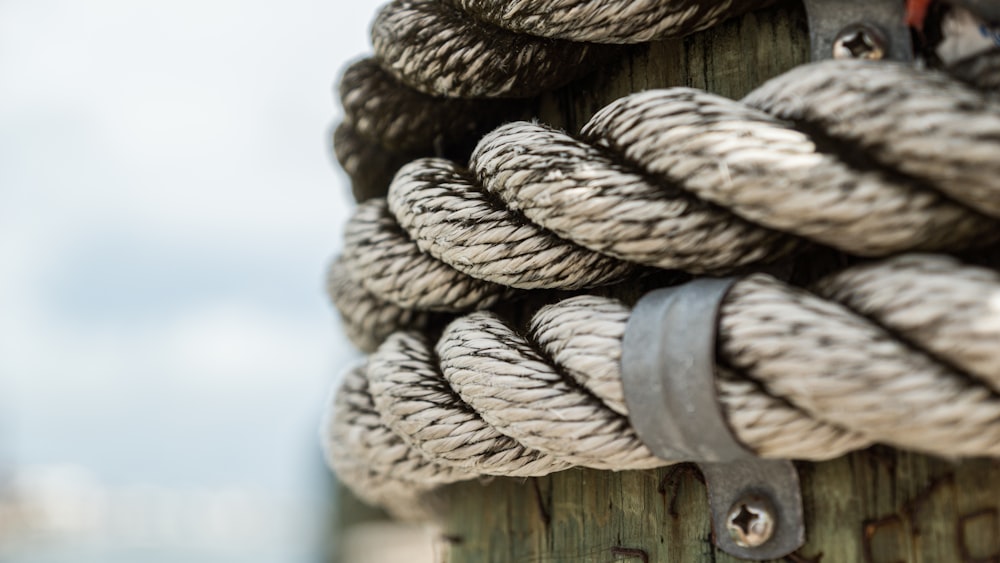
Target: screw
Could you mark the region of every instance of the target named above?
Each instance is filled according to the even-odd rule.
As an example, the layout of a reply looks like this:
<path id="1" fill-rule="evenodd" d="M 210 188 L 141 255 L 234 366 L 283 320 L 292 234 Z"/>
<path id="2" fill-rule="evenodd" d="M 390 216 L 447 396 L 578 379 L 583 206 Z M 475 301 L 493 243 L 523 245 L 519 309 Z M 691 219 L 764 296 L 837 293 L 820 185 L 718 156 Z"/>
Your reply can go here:
<path id="1" fill-rule="evenodd" d="M 743 498 L 730 509 L 726 521 L 726 527 L 733 540 L 738 546 L 746 548 L 753 548 L 761 546 L 771 538 L 774 532 L 775 522 L 771 504 L 765 499 L 759 496 L 752 495 Z"/>
<path id="2" fill-rule="evenodd" d="M 873 27 L 865 24 L 852 24 L 839 32 L 833 44 L 832 53 L 834 59 L 853 59 L 880 60 L 886 55 L 886 42 L 885 37 L 880 31 Z"/>

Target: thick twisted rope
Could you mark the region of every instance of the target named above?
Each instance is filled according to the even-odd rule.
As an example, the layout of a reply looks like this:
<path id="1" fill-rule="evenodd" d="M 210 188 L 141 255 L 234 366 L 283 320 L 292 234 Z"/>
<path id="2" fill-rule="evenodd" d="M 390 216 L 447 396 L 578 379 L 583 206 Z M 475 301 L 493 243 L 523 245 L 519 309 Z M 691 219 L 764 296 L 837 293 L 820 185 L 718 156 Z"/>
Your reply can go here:
<path id="1" fill-rule="evenodd" d="M 514 123 L 499 128 L 482 139 L 471 158 L 470 171 L 443 159 L 421 159 L 407 165 L 397 173 L 388 197 L 392 216 L 362 205 L 347 229 L 344 266 L 377 298 L 407 308 L 455 311 L 488 308 L 501 292 L 498 287 L 576 289 L 620 281 L 630 274 L 628 263 L 714 275 L 773 261 L 814 242 L 860 256 L 878 256 L 913 250 L 960 250 L 995 240 L 998 234 L 995 207 L 1000 198 L 1000 106 L 988 96 L 938 74 L 892 64 L 834 61 L 801 68 L 767 83 L 741 103 L 690 89 L 651 91 L 625 97 L 600 111 L 584 128 L 580 139 L 533 123 Z M 888 84 L 904 85 L 892 96 L 879 94 Z M 863 154 L 846 144 L 856 139 L 869 149 Z M 759 106 L 795 121 L 782 120 L 746 104 Z"/>
<path id="2" fill-rule="evenodd" d="M 355 201 L 361 202 L 385 196 L 387 188 L 397 170 L 406 163 L 431 153 L 427 152 L 401 153 L 388 150 L 377 143 L 358 133 L 349 121 L 344 121 L 335 128 L 332 137 L 334 154 L 341 167 L 347 174 L 350 180 L 352 193 Z"/>
<path id="3" fill-rule="evenodd" d="M 579 41 L 595 41 L 603 43 L 633 43 L 694 32 L 723 19 L 766 5 L 771 1 L 713 2 L 682 0 L 630 3 L 624 8 L 604 2 L 522 2 L 503 6 L 490 2 L 397 1 L 384 6 L 371 31 L 377 56 L 350 64 L 340 80 L 339 93 L 345 116 L 334 137 L 334 154 L 351 178 L 354 195 L 358 201 L 383 196 L 393 173 L 408 160 L 433 155 L 466 160 L 468 147 L 483 133 L 513 118 L 531 115 L 532 97 L 594 71 L 600 62 L 612 58 L 621 50 L 609 45 L 590 45 Z M 529 98 L 522 102 L 509 97 Z"/>
<path id="4" fill-rule="evenodd" d="M 336 157 L 351 178 L 356 198 L 360 200 L 384 196 L 393 174 L 406 162 L 425 156 L 444 156 L 463 161 L 467 158 L 472 145 L 487 131 L 511 119 L 523 118 L 533 113 L 535 100 L 518 101 L 507 99 L 470 99 L 431 96 L 410 88 L 380 67 L 373 58 L 358 61 L 348 67 L 340 80 L 339 93 L 345 113 L 344 122 L 338 127 L 334 142 Z M 956 62 L 947 69 L 949 74 L 980 89 L 996 92 L 1000 87 L 1000 51 L 982 53 Z M 826 94 L 835 102 L 843 85 L 835 84 Z M 527 3 L 518 9 L 530 8 L 535 3 Z"/>
<path id="5" fill-rule="evenodd" d="M 580 42 L 613 43 L 641 43 L 668 37 L 682 36 L 711 27 L 723 20 L 771 4 L 774 0 L 727 0 L 716 2 L 700 0 L 554 0 L 443 0 L 477 19 L 511 31 L 541 37 L 556 38 Z"/>
<path id="6" fill-rule="evenodd" d="M 399 224 L 414 241 L 419 250 L 471 277 L 486 280 L 505 286 L 523 289 L 550 288 L 575 289 L 600 285 L 621 279 L 631 270 L 631 265 L 584 249 L 560 238 L 491 201 L 465 170 L 449 161 L 438 159 L 415 161 L 404 167 L 397 175 L 388 204 Z"/>
<path id="7" fill-rule="evenodd" d="M 465 160 L 464 147 L 487 130 L 527 110 L 526 104 L 502 99 L 467 99 L 476 92 L 491 91 L 490 95 L 531 97 L 595 69 L 595 60 L 608 59 L 616 54 L 606 46 L 588 45 L 578 42 L 633 43 L 680 36 L 712 26 L 720 21 L 771 4 L 771 0 L 708 2 L 701 0 L 559 0 L 507 2 L 492 0 L 445 0 L 441 2 L 396 2 L 386 6 L 373 29 L 373 41 L 384 69 L 373 58 L 351 64 L 341 79 L 340 93 L 346 116 L 335 141 L 336 155 L 350 175 L 356 195 L 364 199 L 383 195 L 392 174 L 404 159 L 435 155 Z M 953 75 L 983 88 L 996 90 L 1000 84 L 1000 64 L 988 53 L 959 62 L 949 69 Z M 549 54 L 538 60 L 524 56 L 526 51 Z M 562 56 L 566 51 L 580 51 L 569 57 Z M 566 40 L 560 44 L 543 38 Z"/>
<path id="8" fill-rule="evenodd" d="M 382 69 L 374 59 L 366 58 L 352 64 L 343 72 L 338 90 L 345 117 L 335 130 L 333 148 L 338 161 L 350 177 L 356 201 L 362 201 L 375 197 L 383 197 L 394 173 L 405 163 L 420 157 L 434 155 L 463 159 L 467 158 L 476 140 L 491 129 L 508 120 L 526 115 L 525 103 L 502 99 L 466 99 L 434 97 L 409 88 Z"/>
<path id="9" fill-rule="evenodd" d="M 353 63 L 344 72 L 339 83 L 339 93 L 346 119 L 359 134 L 376 141 L 386 149 L 399 152 L 433 149 L 435 144 L 442 147 L 476 138 L 504 120 L 521 112 L 521 104 L 510 100 L 469 99 L 434 97 L 408 88 L 383 70 L 374 59 L 366 58 Z"/>
<path id="10" fill-rule="evenodd" d="M 376 58 L 383 67 L 403 83 L 428 94 L 460 98 L 481 97 L 529 97 L 561 86 L 582 75 L 593 71 L 596 65 L 616 55 L 621 50 L 612 44 L 644 42 L 665 37 L 678 36 L 706 28 L 723 20 L 772 3 L 768 0 L 712 2 L 701 0 L 614 0 L 565 0 L 502 2 L 491 0 L 397 0 L 385 6 L 377 16 L 372 28 L 372 41 Z"/>
<path id="11" fill-rule="evenodd" d="M 528 97 L 559 87 L 593 70 L 594 66 L 614 55 L 615 48 L 550 39 L 540 39 L 510 32 L 478 21 L 436 0 L 396 0 L 382 8 L 372 25 L 372 40 L 375 56 L 381 66 L 411 88 L 433 95 L 460 98 L 491 97 Z"/>
<path id="12" fill-rule="evenodd" d="M 822 460 L 878 442 L 943 456 L 1000 456 L 1000 303 L 1000 275 L 991 270 L 961 265 L 950 257 L 909 255 L 842 271 L 821 281 L 810 294 L 758 273 L 737 282 L 724 301 L 718 325 L 718 389 L 721 408 L 738 440 L 762 457 Z M 329 427 L 328 441 L 334 465 L 361 464 L 368 472 L 353 469 L 351 484 L 365 489 L 400 479 L 421 490 L 474 475 L 540 475 L 573 465 L 617 469 L 638 469 L 671 463 L 651 456 L 630 428 L 621 386 L 619 361 L 628 308 L 613 300 L 581 295 L 541 309 L 523 334 L 492 312 L 475 312 L 450 323 L 435 348 L 420 334 L 396 332 L 371 356 L 367 369 L 354 374 L 369 386 L 349 379 L 339 403 L 366 405 L 364 431 L 358 431 L 357 412 L 339 419 Z M 367 451 L 385 444 L 391 443 L 392 454 Z"/>
<path id="13" fill-rule="evenodd" d="M 574 466 L 634 470 L 670 463 L 652 456 L 628 424 L 618 365 L 628 308 L 612 300 L 584 295 L 546 307 L 524 328 L 492 312 L 478 311 L 450 322 L 435 346 L 422 334 L 454 312 L 491 307 L 514 289 L 582 289 L 620 281 L 636 272 L 634 264 L 715 274 L 774 261 L 816 243 L 866 257 L 912 250 L 959 250 L 996 238 L 996 164 L 1000 115 L 996 99 L 931 74 L 894 67 L 829 66 L 791 73 L 757 90 L 740 104 L 686 89 L 636 95 L 609 106 L 588 123 L 579 139 L 526 122 L 503 126 L 484 138 L 471 157 L 469 171 L 444 159 L 419 160 L 399 171 L 388 199 L 363 205 L 349 227 L 346 253 L 331 270 L 330 287 L 354 340 L 375 351 L 367 364 L 348 375 L 329 421 L 328 455 L 341 477 L 373 502 L 402 508 L 438 485 L 483 475 L 536 476 Z M 1000 281 L 994 271 L 965 267 L 942 257 L 908 256 L 827 277 L 809 293 L 757 274 L 737 282 L 723 304 L 719 324 L 718 388 L 721 407 L 738 440 L 762 457 L 824 459 L 877 442 L 945 456 L 1000 455 L 1000 310 Z M 399 82 L 435 96 L 528 96 L 570 81 L 614 51 L 577 41 L 631 42 L 698 29 L 734 10 L 731 5 L 631 2 L 615 11 L 586 0 L 499 4 L 488 0 L 450 0 L 394 2 L 378 17 L 372 33 L 380 66 L 362 80 L 379 98 L 372 101 L 362 89 L 342 92 L 349 118 L 338 131 L 337 154 L 358 173 L 375 158 L 391 169 L 412 155 L 446 152 L 502 119 L 471 100 L 461 110 L 484 117 L 440 122 L 457 104 L 399 88 Z M 384 104 L 406 105 L 409 96 L 414 112 L 437 108 L 427 122 L 379 114 Z M 995 82 L 975 63 L 963 63 L 969 82 L 989 89 Z M 536 27 L 559 40 L 528 38 Z"/>
<path id="14" fill-rule="evenodd" d="M 951 75 L 980 89 L 993 92 L 995 94 L 1000 94 L 1000 48 L 986 52 L 974 55 L 955 62 L 948 70 Z"/>
<path id="15" fill-rule="evenodd" d="M 381 422 L 379 413 L 375 410 L 364 373 L 364 366 L 360 366 L 346 373 L 324 424 L 324 434 L 336 433 L 337 439 L 323 441 L 326 456 L 329 464 L 343 482 L 349 485 L 360 498 L 372 504 L 388 507 L 401 516 L 419 516 L 421 512 L 417 506 L 417 501 L 422 493 L 436 485 L 472 478 L 474 474 L 431 462 L 411 448 Z M 387 467 L 392 468 L 391 473 L 384 472 Z"/>
<path id="16" fill-rule="evenodd" d="M 755 90 L 744 101 L 782 119 L 789 120 L 808 131 L 818 131 L 832 143 L 850 147 L 877 166 L 889 167 L 981 212 L 1000 218 L 1000 160 L 997 156 L 1000 139 L 1000 114 L 996 98 L 965 86 L 946 74 L 933 72 L 900 72 L 900 66 L 859 65 L 857 70 L 824 76 L 797 68 Z M 856 66 L 841 62 L 835 68 L 849 69 Z"/>
<path id="17" fill-rule="evenodd" d="M 346 275 L 380 300 L 390 302 L 405 308 L 444 311 L 459 311 L 478 306 L 490 306 L 506 294 L 508 289 L 500 285 L 467 276 L 444 263 L 433 259 L 422 253 L 389 213 L 385 201 L 376 199 L 360 204 L 345 230 L 345 239 L 349 241 L 340 260 L 347 271 Z"/>
<path id="18" fill-rule="evenodd" d="M 379 299 L 364 289 L 362 285 L 353 280 L 339 259 L 330 266 L 327 277 L 327 292 L 335 306 L 343 315 L 341 324 L 349 340 L 362 352 L 372 352 L 392 333 L 403 330 L 425 331 L 438 324 L 443 324 L 446 317 L 440 314 L 412 309 L 405 309 Z"/>

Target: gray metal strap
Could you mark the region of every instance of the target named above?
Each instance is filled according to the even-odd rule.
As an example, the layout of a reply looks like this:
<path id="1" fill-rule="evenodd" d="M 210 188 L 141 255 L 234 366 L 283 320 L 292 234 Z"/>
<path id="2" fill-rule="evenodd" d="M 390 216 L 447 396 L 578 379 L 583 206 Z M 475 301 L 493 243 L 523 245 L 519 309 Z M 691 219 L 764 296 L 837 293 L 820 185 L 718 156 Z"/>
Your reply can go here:
<path id="1" fill-rule="evenodd" d="M 735 279 L 700 279 L 679 287 L 656 290 L 643 297 L 636 305 L 627 324 L 623 343 L 622 374 L 626 402 L 633 427 L 655 455 L 664 459 L 715 462 L 731 461 L 753 457 L 733 436 L 719 408 L 715 388 L 715 334 L 718 309 L 724 296 L 734 283 Z"/>
<path id="2" fill-rule="evenodd" d="M 622 379 L 629 418 L 638 435 L 654 454 L 666 460 L 699 462 L 708 490 L 715 544 L 728 553 L 742 558 L 759 560 L 780 558 L 793 552 L 804 543 L 803 509 L 798 475 L 791 462 L 782 460 L 760 460 L 733 436 L 718 403 L 715 374 L 716 330 L 720 305 L 734 283 L 735 279 L 700 279 L 682 286 L 652 291 L 638 302 L 627 324 L 623 342 Z"/>
<path id="3" fill-rule="evenodd" d="M 800 483 L 797 471 L 791 461 L 754 459 L 722 464 L 700 463 L 699 467 L 705 479 L 715 544 L 725 552 L 744 559 L 759 560 L 779 559 L 793 553 L 805 544 L 805 525 Z M 752 528 L 759 525 L 771 526 L 768 535 L 762 536 Z M 745 540 L 755 536 L 764 540 L 760 545 L 747 544 Z"/>

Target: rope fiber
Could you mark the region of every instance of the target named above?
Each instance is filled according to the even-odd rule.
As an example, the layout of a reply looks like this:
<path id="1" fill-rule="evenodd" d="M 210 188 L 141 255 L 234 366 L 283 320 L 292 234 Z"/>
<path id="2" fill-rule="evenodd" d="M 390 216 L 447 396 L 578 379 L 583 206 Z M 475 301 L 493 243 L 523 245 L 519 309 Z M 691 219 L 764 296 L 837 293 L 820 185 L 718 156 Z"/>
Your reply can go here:
<path id="1" fill-rule="evenodd" d="M 345 230 L 344 250 L 328 271 L 327 289 L 344 322 L 346 335 L 370 356 L 346 374 L 333 398 L 323 430 L 327 458 L 342 480 L 364 499 L 407 517 L 419 517 L 428 492 L 447 483 L 492 476 L 532 477 L 576 467 L 616 470 L 646 469 L 687 460 L 658 458 L 641 442 L 630 422 L 621 379 L 622 342 L 634 297 L 615 298 L 621 287 L 645 288 L 707 275 L 737 275 L 720 308 L 716 326 L 716 388 L 720 409 L 738 442 L 762 458 L 825 460 L 878 443 L 949 458 L 1000 454 L 1000 272 L 941 254 L 977 252 L 1000 240 L 1000 61 L 995 51 L 957 62 L 948 73 L 886 62 L 830 61 L 798 67 L 763 84 L 739 101 L 684 87 L 629 94 L 602 108 L 574 135 L 525 118 L 538 112 L 534 96 L 567 84 L 624 52 L 627 44 L 680 36 L 772 3 L 768 0 L 709 2 L 698 0 L 393 0 L 382 9 L 371 28 L 375 56 L 348 67 L 339 86 L 346 117 L 334 133 L 336 154 L 354 182 L 358 205 Z M 798 258 L 831 260 L 818 276 L 793 277 Z"/>
<path id="2" fill-rule="evenodd" d="M 513 122 L 482 137 L 466 168 L 442 158 L 420 158 L 400 168 L 391 185 L 386 204 L 367 202 L 359 206 L 345 233 L 344 265 L 350 276 L 379 299 L 406 308 L 457 312 L 489 308 L 507 291 L 544 288 L 570 291 L 629 280 L 637 266 L 684 270 L 693 274 L 725 275 L 749 266 L 762 266 L 820 245 L 853 255 L 875 257 L 913 251 L 960 251 L 993 243 L 1000 233 L 994 207 L 1000 198 L 1000 105 L 988 95 L 936 73 L 888 63 L 833 61 L 805 66 L 764 84 L 741 103 L 685 87 L 627 95 L 596 113 L 577 138 L 536 123 Z M 877 94 L 889 83 L 904 85 L 895 96 Z M 851 142 L 871 147 L 862 159 Z"/>
<path id="3" fill-rule="evenodd" d="M 1000 455 L 1000 274 L 938 255 L 908 255 L 846 269 L 821 280 L 808 293 L 761 273 L 737 281 L 723 303 L 718 324 L 718 390 L 722 411 L 739 441 L 761 457 L 824 460 L 879 442 L 944 457 Z M 630 428 L 620 378 L 621 341 L 630 309 L 619 301 L 593 296 L 576 296 L 540 309 L 523 332 L 494 312 L 467 313 L 449 324 L 435 345 L 419 333 L 399 331 L 391 335 L 353 376 L 367 380 L 367 388 L 347 384 L 337 405 L 364 399 L 372 404 L 368 431 L 359 432 L 357 416 L 344 416 L 330 426 L 327 442 L 351 450 L 369 472 L 353 485 L 367 491 L 370 482 L 405 475 L 410 485 L 425 489 L 473 475 L 534 476 L 577 466 L 619 470 L 655 467 L 682 460 L 662 460 L 652 456 Z M 385 448 L 382 435 L 398 437 L 405 452 L 382 455 L 367 448 Z M 427 462 L 414 469 L 414 459 Z"/>

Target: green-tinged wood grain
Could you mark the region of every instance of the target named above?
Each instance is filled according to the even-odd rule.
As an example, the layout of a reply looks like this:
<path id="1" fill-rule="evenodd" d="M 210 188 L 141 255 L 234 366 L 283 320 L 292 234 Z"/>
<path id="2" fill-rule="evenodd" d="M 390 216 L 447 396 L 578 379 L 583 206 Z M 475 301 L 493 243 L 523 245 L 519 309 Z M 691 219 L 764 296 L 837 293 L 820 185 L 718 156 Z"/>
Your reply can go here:
<path id="1" fill-rule="evenodd" d="M 658 470 L 620 473 L 574 470 L 536 479 L 495 479 L 485 485 L 475 481 L 446 488 L 439 493 L 451 507 L 443 517 L 439 554 L 441 562 L 607 562 L 614 561 L 727 562 L 737 560 L 713 548 L 704 486 L 695 466 L 685 464 Z M 807 546 L 784 561 L 834 563 L 851 562 L 1000 563 L 1000 464 L 986 459 L 953 463 L 881 447 L 828 462 L 798 464 L 802 478 L 807 524 Z M 800 5 L 786 2 L 770 10 L 748 15 L 691 37 L 638 47 L 621 62 L 540 101 L 541 120 L 575 133 L 594 112 L 615 99 L 629 93 L 656 87 L 691 86 L 738 99 L 763 81 L 805 61 L 808 48 L 804 15 Z"/>
<path id="2" fill-rule="evenodd" d="M 798 3 L 783 2 L 773 8 L 734 19 L 703 32 L 681 39 L 672 39 L 635 47 L 628 56 L 561 90 L 542 98 L 539 111 L 542 121 L 575 132 L 601 107 L 627 94 L 649 89 L 679 86 L 698 88 L 736 99 L 740 98 L 765 81 L 806 61 L 809 48 L 804 11 Z"/>
<path id="3" fill-rule="evenodd" d="M 442 492 L 452 503 L 440 538 L 442 562 L 607 562 L 616 561 L 725 562 L 740 561 L 713 547 L 704 485 L 696 466 L 683 464 L 656 470 L 617 473 L 578 469 L 534 479 L 497 479 L 486 485 L 475 482 L 457 484 Z M 1000 561 L 1000 463 L 986 459 L 953 463 L 881 447 L 828 462 L 799 464 L 805 502 L 807 544 L 786 562 L 945 563 L 950 562 L 981 563 Z"/>

